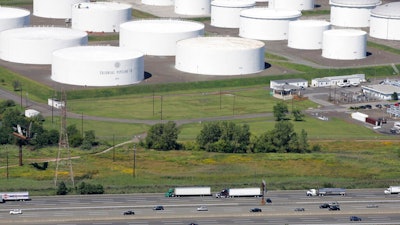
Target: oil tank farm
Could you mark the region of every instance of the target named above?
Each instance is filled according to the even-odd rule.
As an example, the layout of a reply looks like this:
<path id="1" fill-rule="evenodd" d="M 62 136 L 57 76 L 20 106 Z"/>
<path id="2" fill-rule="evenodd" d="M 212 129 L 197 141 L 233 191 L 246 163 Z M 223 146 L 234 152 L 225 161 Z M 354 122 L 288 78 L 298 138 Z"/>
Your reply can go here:
<path id="1" fill-rule="evenodd" d="M 174 4 L 174 0 L 142 0 L 141 3 L 146 5 L 159 6 L 173 6 Z"/>
<path id="2" fill-rule="evenodd" d="M 292 48 L 297 49 L 311 50 L 322 49 L 323 32 L 330 29 L 331 27 L 330 23 L 324 20 L 298 20 L 289 22 L 288 45 L 288 47 Z"/>
<path id="3" fill-rule="evenodd" d="M 143 53 L 136 51 L 113 46 L 80 46 L 76 47 L 73 47 L 61 49 L 53 52 L 52 70 L 51 79 L 64 84 L 88 86 L 107 86 L 128 85 L 140 82 L 144 79 L 144 64 Z"/>
<path id="4" fill-rule="evenodd" d="M 52 52 L 56 50 L 68 47 L 87 45 L 88 41 L 88 37 L 86 32 L 81 31 L 68 28 L 52 27 L 27 27 L 23 28 L 19 28 L 6 30 L 0 33 L 0 58 L 6 61 L 18 63 L 33 64 L 51 64 L 52 56 Z"/>
<path id="5" fill-rule="evenodd" d="M 272 9 L 260 7 L 254 8 L 241 10 L 240 15 L 239 36 L 241 37 L 260 40 L 288 40 L 288 32 L 289 22 L 296 20 L 302 15 L 300 11 L 296 10 L 276 9 Z"/>
<path id="6" fill-rule="evenodd" d="M 371 12 L 370 28 L 369 35 L 372 37 L 381 39 L 392 40 L 400 40 L 400 2 L 394 2 L 378 6 L 374 9 Z"/>
<path id="7" fill-rule="evenodd" d="M 268 7 L 271 8 L 285 9 L 296 10 L 301 10 L 299 11 L 306 10 L 313 10 L 315 5 L 315 0 L 269 0 L 268 3 Z"/>
<path id="8" fill-rule="evenodd" d="M 141 51 L 146 55 L 163 56 L 174 56 L 176 52 L 176 42 L 183 39 L 198 37 L 204 35 L 204 24 L 198 22 L 174 19 L 151 19 L 147 20 L 137 20 L 131 21 L 121 24 L 120 29 L 120 46 Z"/>
<path id="9" fill-rule="evenodd" d="M 264 54 L 265 52 L 265 44 L 261 41 L 236 37 L 199 37 L 182 40 L 177 42 L 177 50 L 175 60 L 175 68 L 183 72 L 206 75 L 239 75 L 256 73 L 264 70 L 265 66 Z"/>
<path id="10" fill-rule="evenodd" d="M 210 15 L 211 11 L 211 0 L 175 0 L 174 3 L 174 11 L 176 14 L 185 15 L 197 16 L 206 15 Z"/>
<path id="11" fill-rule="evenodd" d="M 27 26 L 30 24 L 30 11 L 24 9 L 8 7 L 1 7 L 0 5 L 0 32 L 4 30 L 16 28 L 19 28 Z"/>
<path id="12" fill-rule="evenodd" d="M 115 2 L 91 2 L 87 3 L 82 3 L 74 4 L 72 8 L 72 20 L 71 27 L 80 30 L 90 32 L 119 32 L 120 24 L 131 20 L 132 16 L 132 6 L 128 4 L 119 3 Z"/>
<path id="13" fill-rule="evenodd" d="M 351 28 L 364 27 L 368 27 L 370 23 L 370 14 L 372 9 L 381 4 L 381 0 L 330 0 L 331 9 L 330 14 L 330 21 L 332 25 L 340 27 L 347 27 Z"/>
<path id="14" fill-rule="evenodd" d="M 331 29 L 333 30 L 328 30 L 323 33 L 323 39 L 322 56 L 326 58 L 340 60 L 355 60 L 362 59 L 366 57 L 366 50 L 367 34 L 365 31 L 353 29 Z"/>
<path id="15" fill-rule="evenodd" d="M 239 24 L 240 12 L 241 10 L 255 7 L 256 3 L 254 0 L 215 0 L 211 2 L 211 26 L 225 28 L 239 28 Z"/>
<path id="16" fill-rule="evenodd" d="M 77 3 L 89 2 L 89 0 L 33 0 L 33 15 L 40 17 L 46 18 L 63 19 L 71 18 L 71 11 L 72 5 L 76 4 Z"/>

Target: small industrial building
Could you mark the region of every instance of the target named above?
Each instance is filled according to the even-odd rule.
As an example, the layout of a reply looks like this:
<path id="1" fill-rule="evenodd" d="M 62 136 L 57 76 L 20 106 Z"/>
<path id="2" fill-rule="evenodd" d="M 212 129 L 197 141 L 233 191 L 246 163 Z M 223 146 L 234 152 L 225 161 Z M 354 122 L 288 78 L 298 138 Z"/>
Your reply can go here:
<path id="1" fill-rule="evenodd" d="M 29 118 L 37 116 L 41 113 L 40 112 L 36 110 L 32 109 L 26 109 L 24 115 L 25 113 L 25 117 Z"/>
<path id="2" fill-rule="evenodd" d="M 48 105 L 54 108 L 61 109 L 63 107 L 65 107 L 65 102 L 63 101 L 61 101 L 55 98 L 49 98 L 48 101 Z"/>
<path id="3" fill-rule="evenodd" d="M 285 100 L 293 98 L 293 95 L 298 94 L 299 94 L 299 91 L 304 89 L 308 87 L 308 81 L 304 79 L 287 79 L 285 80 L 274 80 L 270 81 L 270 88 L 273 96 L 277 98 L 283 99 Z"/>
<path id="4" fill-rule="evenodd" d="M 366 82 L 365 75 L 366 74 L 355 74 L 351 75 L 335 76 L 330 77 L 316 78 L 311 80 L 311 86 L 314 87 L 325 87 L 334 86 L 338 84 L 338 83 L 359 84 L 365 82 Z"/>
<path id="5" fill-rule="evenodd" d="M 400 94 L 400 82 L 398 81 L 386 81 L 380 84 L 362 86 L 362 91 L 365 95 L 379 99 L 386 100 L 392 100 L 392 96 L 395 92 L 399 94 Z"/>

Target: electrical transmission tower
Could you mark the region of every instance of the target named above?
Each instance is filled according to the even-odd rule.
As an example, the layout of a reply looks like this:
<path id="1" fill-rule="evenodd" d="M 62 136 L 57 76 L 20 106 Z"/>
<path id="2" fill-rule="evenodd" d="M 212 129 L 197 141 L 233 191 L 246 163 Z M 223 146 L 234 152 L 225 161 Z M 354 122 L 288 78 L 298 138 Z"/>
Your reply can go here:
<path id="1" fill-rule="evenodd" d="M 67 114 L 67 103 L 66 94 L 64 90 L 61 95 L 62 95 L 61 100 L 61 124 L 59 140 L 59 147 L 56 161 L 55 182 L 55 186 L 57 186 L 58 178 L 59 173 L 63 173 L 66 171 L 65 170 L 69 169 L 69 173 L 73 188 L 75 186 L 72 163 L 71 158 L 71 152 L 69 146 L 67 130 L 67 124 L 66 120 Z M 65 157 L 65 152 L 67 156 Z"/>

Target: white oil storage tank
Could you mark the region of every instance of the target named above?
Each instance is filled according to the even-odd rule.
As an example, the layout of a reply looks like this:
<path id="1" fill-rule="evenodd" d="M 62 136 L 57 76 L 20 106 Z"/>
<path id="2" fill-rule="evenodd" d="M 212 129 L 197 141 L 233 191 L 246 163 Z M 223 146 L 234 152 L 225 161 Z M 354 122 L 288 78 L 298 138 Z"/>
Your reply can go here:
<path id="1" fill-rule="evenodd" d="M 331 9 L 330 12 L 330 21 L 332 25 L 340 27 L 348 27 L 352 28 L 361 27 L 368 27 L 370 23 L 370 14 L 372 9 L 381 4 L 381 0 L 330 0 Z"/>
<path id="2" fill-rule="evenodd" d="M 204 24 L 198 22 L 173 19 L 149 19 L 147 20 L 137 20 L 124 23 L 120 25 L 120 46 L 141 51 L 146 55 L 163 56 L 174 56 L 176 51 L 176 42 L 183 39 L 198 37 L 204 35 Z"/>
<path id="3" fill-rule="evenodd" d="M 330 29 L 330 23 L 324 20 L 298 20 L 289 22 L 288 45 L 288 47 L 298 49 L 311 50 L 322 49 L 323 32 Z"/>
<path id="4" fill-rule="evenodd" d="M 36 64 L 51 64 L 52 54 L 53 51 L 64 48 L 83 45 L 87 45 L 88 41 L 88 37 L 86 32 L 75 30 L 69 28 L 49 27 L 27 27 L 23 28 L 10 29 L 0 32 L 0 58 L 3 60 L 17 63 Z"/>
<path id="5" fill-rule="evenodd" d="M 131 20 L 132 16 L 132 5 L 115 2 L 90 2 L 88 3 L 81 3 L 73 5 L 72 10 L 72 20 L 71 27 L 75 29 L 91 32 L 119 32 L 120 24 Z"/>
<path id="6" fill-rule="evenodd" d="M 16 28 L 19 28 L 27 26 L 30 24 L 30 11 L 24 9 L 8 7 L 1 7 L 0 5 L 0 32 L 4 30 Z"/>
<path id="7" fill-rule="evenodd" d="M 323 33 L 323 39 L 322 56 L 326 58 L 332 59 L 343 60 L 353 60 L 362 59 L 366 57 L 366 48 L 367 34 L 365 31 L 353 29 L 331 29 L 333 30 L 328 30 Z"/>
<path id="8" fill-rule="evenodd" d="M 215 0 L 211 2 L 211 26 L 219 27 L 224 28 L 239 28 L 240 11 L 244 9 L 253 8 L 257 3 L 253 0 Z"/>
<path id="9" fill-rule="evenodd" d="M 46 18 L 63 19 L 71 18 L 71 13 L 72 5 L 79 3 L 88 2 L 90 1 L 88 0 L 33 0 L 33 15 L 40 17 Z"/>
<path id="10" fill-rule="evenodd" d="M 285 9 L 298 10 L 302 11 L 303 10 L 313 10 L 315 5 L 315 0 L 269 0 L 268 3 L 268 7 L 271 8 Z"/>
<path id="11" fill-rule="evenodd" d="M 369 33 L 371 37 L 382 39 L 391 40 L 400 40 L 400 2 L 393 2 L 376 7 L 376 8 L 371 11 L 370 29 Z"/>
<path id="12" fill-rule="evenodd" d="M 176 14 L 185 15 L 199 16 L 202 15 L 209 15 L 211 12 L 211 0 L 175 0 L 174 3 L 174 11 Z"/>
<path id="13" fill-rule="evenodd" d="M 296 20 L 302 15 L 300 11 L 296 10 L 274 9 L 265 8 L 261 7 L 255 7 L 257 8 L 245 9 L 240 12 L 240 17 L 239 36 L 252 39 L 265 40 L 287 40 L 288 36 L 288 30 L 289 22 Z"/>
<path id="14" fill-rule="evenodd" d="M 265 66 L 264 53 L 265 55 L 265 45 L 263 42 L 255 40 L 236 37 L 199 37 L 197 38 L 186 39 L 177 42 L 177 51 L 175 59 L 175 68 L 181 71 L 190 73 L 206 75 L 239 75 L 256 73 L 264 70 Z"/>
<path id="15" fill-rule="evenodd" d="M 81 46 L 75 47 L 61 49 L 53 52 L 51 79 L 57 82 L 71 85 L 94 86 L 107 86 L 128 85 L 141 82 L 144 78 L 144 64 L 143 53 L 136 51 L 113 46 Z"/>
<path id="16" fill-rule="evenodd" d="M 174 4 L 174 0 L 141 0 L 141 3 L 146 5 L 159 6 L 173 6 Z"/>

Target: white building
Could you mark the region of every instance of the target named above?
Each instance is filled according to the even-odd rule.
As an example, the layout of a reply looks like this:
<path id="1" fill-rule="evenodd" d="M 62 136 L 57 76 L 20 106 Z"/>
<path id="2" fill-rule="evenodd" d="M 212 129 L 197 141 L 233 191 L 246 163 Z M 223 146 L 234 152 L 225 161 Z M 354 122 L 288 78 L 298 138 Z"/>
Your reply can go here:
<path id="1" fill-rule="evenodd" d="M 63 107 L 65 107 L 65 102 L 54 98 L 49 98 L 48 101 L 48 105 L 54 108 L 61 109 Z"/>
<path id="2" fill-rule="evenodd" d="M 400 40 L 400 2 L 393 2 L 383 5 L 377 7 L 371 11 L 370 30 L 369 34 L 372 37 L 389 40 Z"/>
<path id="3" fill-rule="evenodd" d="M 355 74 L 351 75 L 335 76 L 319 78 L 312 79 L 311 84 L 312 87 L 325 87 L 334 86 L 338 84 L 338 83 L 355 84 L 359 84 L 365 82 L 366 82 L 365 75 L 366 74 Z"/>
<path id="4" fill-rule="evenodd" d="M 23 9 L 7 7 L 1 7 L 0 5 L 0 32 L 6 30 L 15 28 L 19 28 L 27 26 L 30 24 L 30 11 Z"/>
<path id="5" fill-rule="evenodd" d="M 308 87 L 308 81 L 304 79 L 287 79 L 283 80 L 271 80 L 270 83 L 270 88 L 273 89 L 280 88 L 284 86 L 289 85 L 294 87 L 297 89 L 303 89 Z"/>
<path id="6" fill-rule="evenodd" d="M 26 109 L 24 115 L 25 113 L 25 117 L 29 118 L 37 116 L 41 113 L 40 112 L 36 110 L 32 109 Z"/>
<path id="7" fill-rule="evenodd" d="M 368 27 L 370 22 L 370 15 L 371 11 L 377 6 L 381 4 L 381 0 L 330 0 L 331 9 L 330 14 L 330 21 L 332 25 L 342 27 L 348 27 L 352 28 L 363 27 Z"/>

